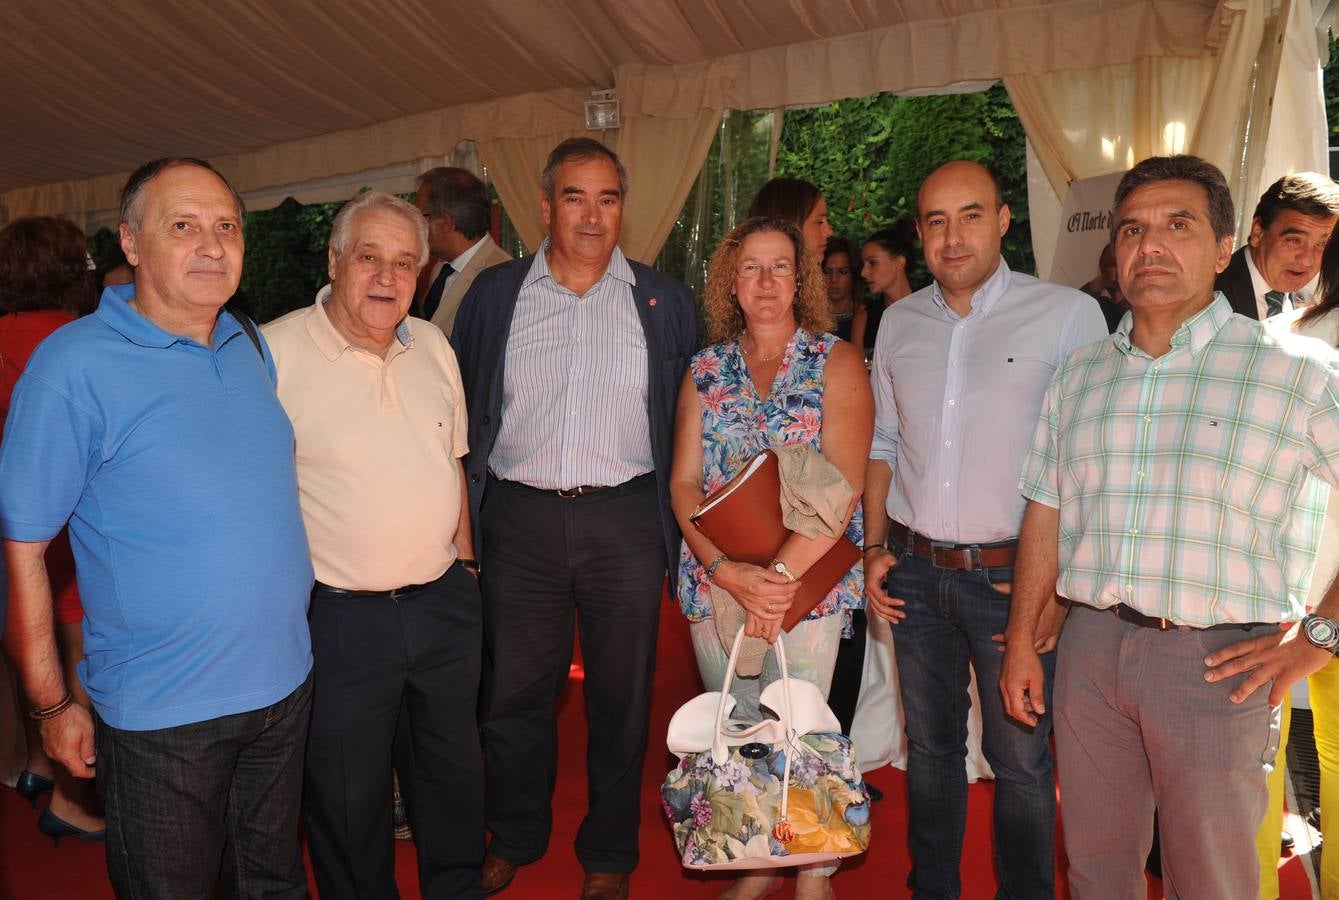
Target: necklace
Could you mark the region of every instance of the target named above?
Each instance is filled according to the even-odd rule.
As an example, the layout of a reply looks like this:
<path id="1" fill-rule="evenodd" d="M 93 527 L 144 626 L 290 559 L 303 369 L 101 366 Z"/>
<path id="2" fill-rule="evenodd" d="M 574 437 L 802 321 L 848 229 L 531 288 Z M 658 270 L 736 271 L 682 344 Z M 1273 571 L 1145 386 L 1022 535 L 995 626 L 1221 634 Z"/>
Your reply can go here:
<path id="1" fill-rule="evenodd" d="M 756 350 L 750 350 L 745 346 L 741 339 L 741 345 L 746 355 L 752 356 L 758 362 L 770 362 L 779 358 L 784 352 L 788 344 L 783 346 L 773 354 L 769 356 L 760 355 Z"/>

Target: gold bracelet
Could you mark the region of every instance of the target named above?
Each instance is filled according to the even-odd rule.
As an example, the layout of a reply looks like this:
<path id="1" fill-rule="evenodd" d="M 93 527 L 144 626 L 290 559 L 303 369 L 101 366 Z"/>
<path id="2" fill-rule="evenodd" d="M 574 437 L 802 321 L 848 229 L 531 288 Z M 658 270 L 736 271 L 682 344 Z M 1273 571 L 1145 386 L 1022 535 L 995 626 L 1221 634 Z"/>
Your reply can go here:
<path id="1" fill-rule="evenodd" d="M 61 700 L 56 704 L 46 708 L 40 709 L 30 709 L 28 715 L 35 720 L 42 721 L 53 718 L 61 714 L 74 703 L 74 698 L 68 691 Z"/>

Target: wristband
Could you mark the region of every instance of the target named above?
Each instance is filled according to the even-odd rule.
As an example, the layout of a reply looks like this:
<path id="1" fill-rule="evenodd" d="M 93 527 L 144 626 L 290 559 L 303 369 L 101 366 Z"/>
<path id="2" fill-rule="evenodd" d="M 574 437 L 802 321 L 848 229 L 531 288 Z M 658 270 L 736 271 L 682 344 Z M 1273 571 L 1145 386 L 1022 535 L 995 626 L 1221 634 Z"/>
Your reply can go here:
<path id="1" fill-rule="evenodd" d="M 727 556 L 723 553 L 717 555 L 711 562 L 706 569 L 706 576 L 708 581 L 713 583 L 714 576 L 718 568 L 725 562 L 729 561 Z"/>
<path id="2" fill-rule="evenodd" d="M 41 721 L 53 718 L 61 714 L 74 703 L 74 699 L 68 691 L 58 703 L 48 707 L 40 709 L 30 709 L 27 715 L 34 720 Z"/>
<path id="3" fill-rule="evenodd" d="M 863 551 L 864 553 L 868 553 L 870 550 L 877 549 L 886 549 L 885 544 L 869 544 L 864 546 Z"/>

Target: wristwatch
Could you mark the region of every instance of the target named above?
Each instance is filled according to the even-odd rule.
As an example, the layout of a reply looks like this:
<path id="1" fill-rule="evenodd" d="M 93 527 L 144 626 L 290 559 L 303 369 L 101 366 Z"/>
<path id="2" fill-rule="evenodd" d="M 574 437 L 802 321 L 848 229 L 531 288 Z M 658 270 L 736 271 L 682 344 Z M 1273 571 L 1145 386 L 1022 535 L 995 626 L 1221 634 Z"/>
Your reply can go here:
<path id="1" fill-rule="evenodd" d="M 1302 632 L 1306 640 L 1315 647 L 1334 653 L 1339 646 L 1339 623 L 1332 619 L 1314 614 L 1308 614 L 1301 621 Z"/>
<path id="2" fill-rule="evenodd" d="M 788 582 L 794 583 L 800 579 L 792 572 L 784 562 L 778 559 L 774 559 L 769 565 L 770 569 L 786 578 Z"/>

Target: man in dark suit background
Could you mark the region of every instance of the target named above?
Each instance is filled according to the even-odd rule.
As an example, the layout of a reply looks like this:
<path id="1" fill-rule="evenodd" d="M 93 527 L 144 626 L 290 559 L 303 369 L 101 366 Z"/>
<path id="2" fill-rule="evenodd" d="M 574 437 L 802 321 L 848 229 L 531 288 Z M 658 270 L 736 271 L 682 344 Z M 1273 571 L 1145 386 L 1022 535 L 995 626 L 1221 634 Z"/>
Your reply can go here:
<path id="1" fill-rule="evenodd" d="M 462 299 L 479 273 L 490 266 L 508 261 L 512 258 L 495 243 L 489 233 L 492 217 L 491 201 L 484 183 L 465 169 L 453 167 L 437 167 L 423 174 L 417 187 L 415 203 L 427 221 L 432 264 L 425 280 L 423 296 L 416 298 L 416 315 L 430 321 L 449 336 Z"/>
<path id="2" fill-rule="evenodd" d="M 1217 277 L 1214 287 L 1226 295 L 1235 313 L 1259 320 L 1288 311 L 1310 299 L 1307 289 L 1318 272 L 1323 250 L 1339 214 L 1339 188 L 1328 178 L 1317 173 L 1306 172 L 1286 175 L 1275 182 L 1262 194 L 1254 211 L 1251 231 L 1247 243 L 1233 254 L 1227 268 Z"/>
<path id="3" fill-rule="evenodd" d="M 583 898 L 626 898 L 638 854 L 639 795 L 662 585 L 680 540 L 667 496 L 676 391 L 696 342 L 695 307 L 687 287 L 648 267 L 627 260 L 618 247 L 627 176 L 616 155 L 594 139 L 566 140 L 551 152 L 541 180 L 541 210 L 550 235 L 535 255 L 494 267 L 480 274 L 462 304 L 452 336 L 462 372 L 470 418 L 467 477 L 483 580 L 486 644 L 494 666 L 483 703 L 487 821 L 492 838 L 482 873 L 487 894 L 502 890 L 521 867 L 544 855 L 552 826 L 551 797 L 556 775 L 556 700 L 569 676 L 574 618 L 579 627 L 589 728 L 587 761 L 589 809 L 576 838 L 576 853 L 586 871 Z"/>

